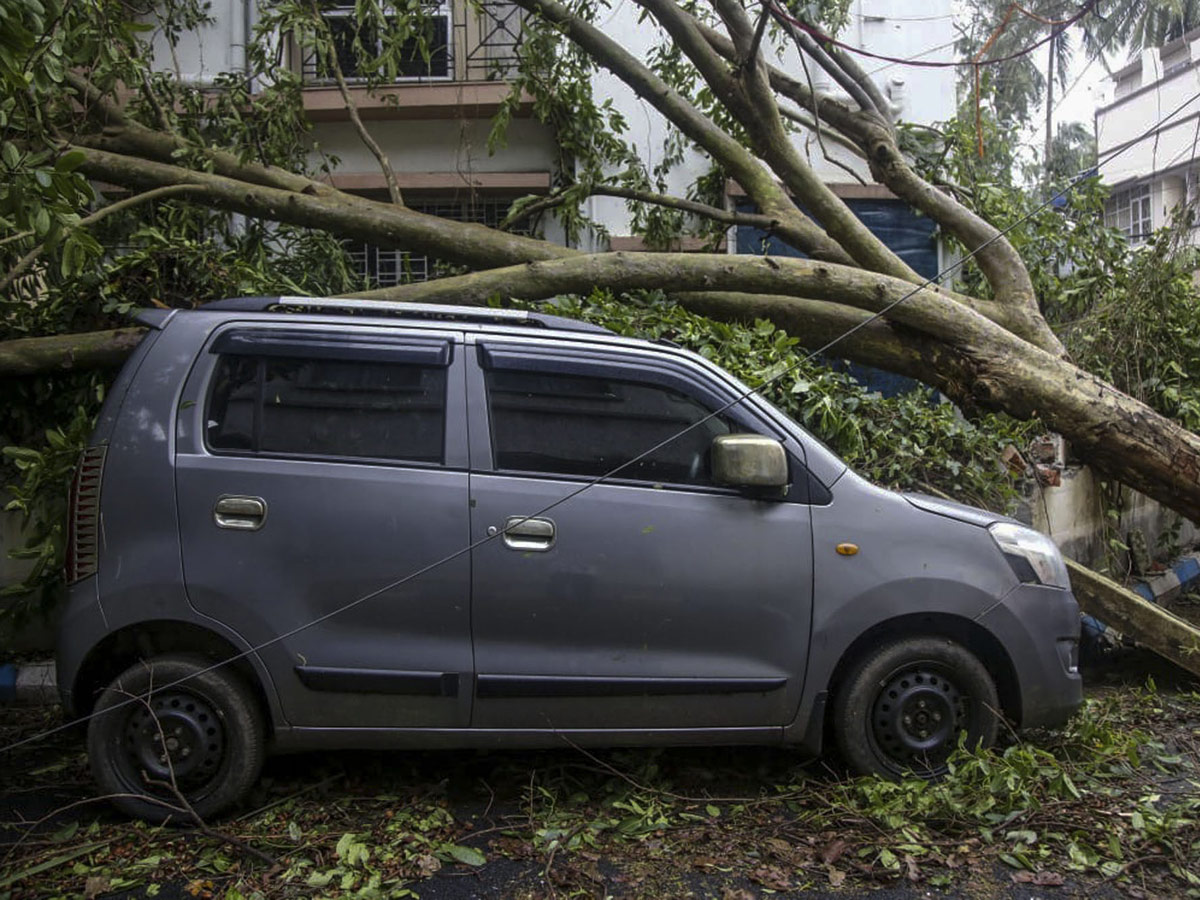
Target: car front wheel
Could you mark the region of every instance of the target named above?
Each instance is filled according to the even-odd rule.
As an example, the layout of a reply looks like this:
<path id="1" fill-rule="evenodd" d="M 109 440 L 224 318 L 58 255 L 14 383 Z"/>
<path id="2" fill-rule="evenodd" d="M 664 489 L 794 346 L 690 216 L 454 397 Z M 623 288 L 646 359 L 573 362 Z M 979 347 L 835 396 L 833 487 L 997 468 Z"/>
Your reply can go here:
<path id="1" fill-rule="evenodd" d="M 260 709 L 248 687 L 230 666 L 214 668 L 211 659 L 174 653 L 138 662 L 115 679 L 99 697 L 88 729 L 88 751 L 93 775 L 100 789 L 125 813 L 155 823 L 171 821 L 184 824 L 218 814 L 241 800 L 257 780 L 265 755 L 265 730 Z"/>
<path id="2" fill-rule="evenodd" d="M 849 673 L 835 699 L 834 728 L 836 741 L 847 763 L 859 774 L 876 774 L 893 779 L 907 775 L 932 778 L 947 772 L 947 760 L 961 742 L 968 748 L 989 747 L 995 742 L 1000 724 L 1000 707 L 995 683 L 980 660 L 962 645 L 944 638 L 927 637 L 899 639 L 864 657 Z"/>

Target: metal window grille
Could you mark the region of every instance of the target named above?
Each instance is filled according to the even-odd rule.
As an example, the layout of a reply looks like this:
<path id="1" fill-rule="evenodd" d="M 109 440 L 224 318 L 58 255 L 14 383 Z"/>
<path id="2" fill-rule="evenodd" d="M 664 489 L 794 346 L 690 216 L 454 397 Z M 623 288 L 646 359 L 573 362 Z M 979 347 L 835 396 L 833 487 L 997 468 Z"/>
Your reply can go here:
<path id="1" fill-rule="evenodd" d="M 414 36 L 402 43 L 400 50 L 401 61 L 396 81 L 451 80 L 454 76 L 453 45 L 451 37 L 454 31 L 450 3 L 444 2 L 429 4 L 424 23 L 426 30 L 424 43 Z M 379 57 L 383 51 L 383 37 L 371 25 L 359 22 L 353 6 L 338 6 L 323 11 L 322 15 L 330 28 L 340 69 L 348 81 L 362 80 L 369 74 L 363 64 Z M 309 84 L 330 81 L 332 77 L 315 53 L 310 53 L 302 62 L 302 75 Z M 356 50 L 356 43 L 361 47 L 361 55 Z"/>
<path id="2" fill-rule="evenodd" d="M 380 247 L 370 243 L 354 241 L 346 243 L 347 251 L 357 273 L 368 281 L 371 287 L 386 287 L 407 283 L 427 281 L 442 273 L 451 266 L 433 257 L 400 249 Z M 414 211 L 462 222 L 472 222 L 496 228 L 507 214 L 512 201 L 507 198 L 477 198 L 471 199 L 435 199 L 408 203 L 408 207 Z M 512 233 L 529 234 L 531 230 L 526 223 L 513 228 Z"/>
<path id="3" fill-rule="evenodd" d="M 528 13 L 511 0 L 482 0 L 471 7 L 475 13 L 476 32 L 472 35 L 469 31 L 464 37 L 465 59 L 463 77 L 469 81 L 507 80 L 516 74 L 524 23 Z"/>

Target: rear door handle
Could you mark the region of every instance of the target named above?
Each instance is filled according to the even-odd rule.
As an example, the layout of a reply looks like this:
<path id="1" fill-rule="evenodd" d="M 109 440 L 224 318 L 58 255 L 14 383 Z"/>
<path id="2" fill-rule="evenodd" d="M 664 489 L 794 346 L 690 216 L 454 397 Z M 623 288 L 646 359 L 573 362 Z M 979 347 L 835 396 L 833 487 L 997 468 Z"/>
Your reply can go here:
<path id="1" fill-rule="evenodd" d="M 551 519 L 513 516 L 507 519 L 503 537 L 505 545 L 511 549 L 521 551 L 547 551 L 553 547 L 556 536 L 555 523 Z"/>
<path id="2" fill-rule="evenodd" d="M 229 529 L 251 531 L 260 529 L 264 524 L 267 513 L 267 506 L 265 500 L 259 497 L 226 495 L 218 498 L 213 510 L 214 522 L 219 527 Z"/>

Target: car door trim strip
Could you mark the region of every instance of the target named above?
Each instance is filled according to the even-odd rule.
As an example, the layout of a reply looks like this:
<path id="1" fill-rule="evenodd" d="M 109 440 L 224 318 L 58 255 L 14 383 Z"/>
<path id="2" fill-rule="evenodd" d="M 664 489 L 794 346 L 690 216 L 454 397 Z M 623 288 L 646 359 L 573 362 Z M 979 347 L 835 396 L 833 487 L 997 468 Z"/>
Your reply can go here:
<path id="1" fill-rule="evenodd" d="M 296 665 L 295 671 L 303 684 L 311 690 L 326 692 L 396 694 L 441 697 L 454 697 L 458 695 L 459 673 L 308 666 Z"/>
<path id="2" fill-rule="evenodd" d="M 621 696 L 762 693 L 780 690 L 788 684 L 786 677 L 764 678 L 622 677 L 481 674 L 476 677 L 476 696 L 482 699 L 537 697 L 616 697 Z"/>

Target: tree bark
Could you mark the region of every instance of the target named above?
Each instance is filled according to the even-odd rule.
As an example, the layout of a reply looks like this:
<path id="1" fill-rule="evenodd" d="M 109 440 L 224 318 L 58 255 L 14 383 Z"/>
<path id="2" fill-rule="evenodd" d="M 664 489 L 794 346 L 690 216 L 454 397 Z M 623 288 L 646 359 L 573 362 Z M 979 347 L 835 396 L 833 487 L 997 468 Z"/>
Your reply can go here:
<path id="1" fill-rule="evenodd" d="M 1134 638 L 1149 649 L 1196 675 L 1200 675 L 1200 629 L 1129 590 L 1072 560 L 1067 559 L 1072 588 L 1082 610 Z"/>
<path id="2" fill-rule="evenodd" d="M 0 378 L 51 374 L 72 371 L 112 368 L 120 366 L 140 341 L 145 332 L 143 328 L 124 328 L 104 331 L 19 339 L 0 342 Z"/>

